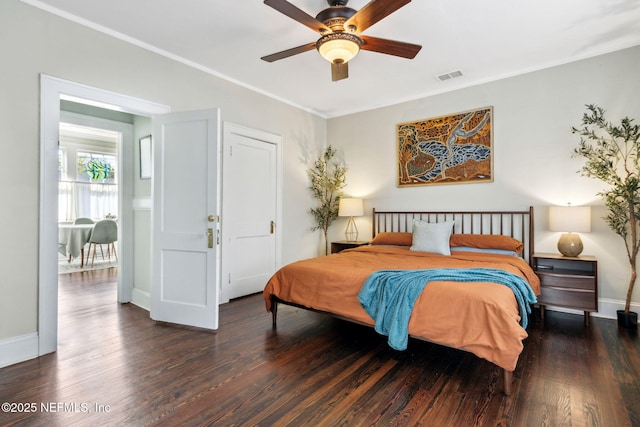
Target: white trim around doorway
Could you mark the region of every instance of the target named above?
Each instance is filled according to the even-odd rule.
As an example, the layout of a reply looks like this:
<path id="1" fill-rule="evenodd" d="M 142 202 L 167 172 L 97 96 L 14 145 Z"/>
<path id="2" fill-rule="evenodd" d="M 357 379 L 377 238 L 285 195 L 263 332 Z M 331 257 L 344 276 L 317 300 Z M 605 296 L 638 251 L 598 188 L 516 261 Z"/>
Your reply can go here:
<path id="1" fill-rule="evenodd" d="M 51 215 L 50 212 L 57 212 L 57 158 L 60 115 L 60 100 L 65 99 L 144 116 L 168 113 L 171 109 L 167 106 L 68 81 L 42 74 L 40 80 L 41 84 L 40 121 L 40 194 L 39 204 L 38 295 L 38 356 L 57 351 L 57 343 L 58 290 L 57 281 L 57 215 Z M 18 361 L 36 357 L 31 354 L 18 355 Z M 126 233 L 126 223 L 120 227 Z"/>

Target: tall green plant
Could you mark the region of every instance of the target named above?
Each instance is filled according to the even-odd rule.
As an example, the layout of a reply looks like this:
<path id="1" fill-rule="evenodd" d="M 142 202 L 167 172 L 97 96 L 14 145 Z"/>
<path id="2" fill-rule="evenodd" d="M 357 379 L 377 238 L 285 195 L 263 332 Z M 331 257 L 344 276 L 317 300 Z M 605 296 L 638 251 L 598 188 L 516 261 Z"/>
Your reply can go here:
<path id="1" fill-rule="evenodd" d="M 631 270 L 624 311 L 628 313 L 637 276 L 636 265 L 637 256 L 640 249 L 639 223 L 640 217 L 640 125 L 633 125 L 633 119 L 626 117 L 622 119 L 619 125 L 615 125 L 605 119 L 605 110 L 592 104 L 586 106 L 588 111 L 583 115 L 581 128 L 572 127 L 572 133 L 580 135 L 580 142 L 573 154 L 587 159 L 581 170 L 582 175 L 598 179 L 609 185 L 609 189 L 598 193 L 602 198 L 608 211 L 605 221 L 614 232 L 623 238 Z"/>
<path id="2" fill-rule="evenodd" d="M 314 226 L 312 230 L 322 230 L 325 242 L 325 254 L 329 254 L 328 230 L 330 225 L 338 216 L 339 201 L 343 194 L 341 190 L 346 184 L 346 176 L 347 168 L 333 160 L 337 152 L 330 144 L 321 156 L 317 159 L 309 170 L 309 174 L 311 183 L 310 188 L 314 198 L 318 201 L 318 206 L 309 210 L 314 218 Z"/>

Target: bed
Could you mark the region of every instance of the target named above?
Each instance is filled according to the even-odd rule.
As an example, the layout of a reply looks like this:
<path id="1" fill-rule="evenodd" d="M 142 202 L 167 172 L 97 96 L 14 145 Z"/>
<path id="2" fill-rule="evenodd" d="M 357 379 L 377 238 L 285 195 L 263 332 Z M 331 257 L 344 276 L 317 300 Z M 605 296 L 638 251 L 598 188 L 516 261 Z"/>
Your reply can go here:
<path id="1" fill-rule="evenodd" d="M 371 310 L 365 289 L 381 289 L 371 280 L 377 275 L 430 272 L 465 273 L 460 276 L 438 276 L 416 291 L 407 323 L 401 332 L 411 337 L 470 352 L 493 363 L 502 369 L 505 394 L 510 395 L 514 371 L 526 337 L 527 314 L 540 291 L 539 280 L 530 266 L 533 252 L 533 208 L 522 211 L 447 212 L 412 212 L 372 211 L 372 239 L 370 244 L 327 256 L 293 262 L 278 270 L 265 286 L 263 293 L 267 311 L 272 314 L 273 327 L 277 328 L 277 304 L 285 304 L 332 315 L 350 321 L 379 328 L 381 320 Z M 493 272 L 502 274 L 526 287 L 520 293 L 512 286 L 490 276 L 473 276 L 481 272 Z M 523 300 L 522 293 L 529 294 Z"/>

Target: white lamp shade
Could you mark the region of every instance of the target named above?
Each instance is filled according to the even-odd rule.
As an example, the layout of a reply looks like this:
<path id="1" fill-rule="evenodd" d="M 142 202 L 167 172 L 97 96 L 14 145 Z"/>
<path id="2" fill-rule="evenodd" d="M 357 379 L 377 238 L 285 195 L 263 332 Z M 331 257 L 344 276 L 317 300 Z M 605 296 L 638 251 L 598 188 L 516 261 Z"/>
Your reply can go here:
<path id="1" fill-rule="evenodd" d="M 342 33 L 331 33 L 324 36 L 319 39 L 316 45 L 317 49 L 321 55 L 323 57 L 330 62 L 346 63 L 358 54 L 362 42 L 356 35 L 349 33 Z"/>
<path id="2" fill-rule="evenodd" d="M 591 211 L 590 207 L 582 207 L 566 206 L 562 207 L 556 206 L 549 207 L 549 227 L 550 231 L 561 232 L 591 232 Z"/>
<path id="3" fill-rule="evenodd" d="M 364 216 L 363 200 L 358 198 L 341 198 L 339 204 L 339 209 L 338 216 Z"/>

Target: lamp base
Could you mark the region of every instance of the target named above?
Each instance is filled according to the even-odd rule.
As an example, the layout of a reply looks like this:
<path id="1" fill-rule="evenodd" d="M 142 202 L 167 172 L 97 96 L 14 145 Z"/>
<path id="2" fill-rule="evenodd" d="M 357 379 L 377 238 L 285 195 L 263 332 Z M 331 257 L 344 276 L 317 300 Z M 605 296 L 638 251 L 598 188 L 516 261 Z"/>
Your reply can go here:
<path id="1" fill-rule="evenodd" d="M 345 231 L 345 235 L 346 241 L 350 242 L 354 242 L 358 240 L 358 230 L 354 220 L 353 216 L 350 216 L 348 222 L 347 227 Z"/>
<path id="2" fill-rule="evenodd" d="M 574 233 L 563 233 L 558 241 L 557 246 L 558 250 L 562 255 L 570 257 L 577 257 L 583 250 L 583 244 L 578 234 Z"/>

